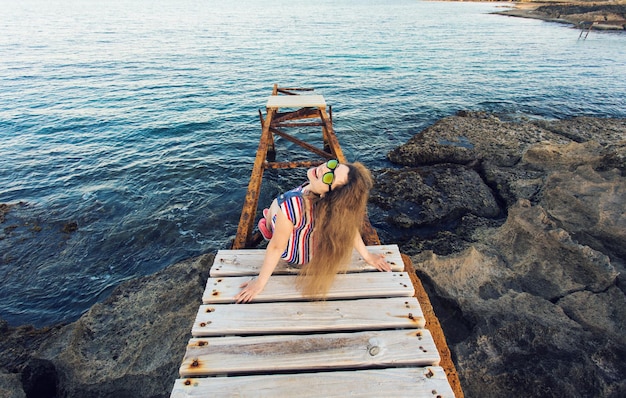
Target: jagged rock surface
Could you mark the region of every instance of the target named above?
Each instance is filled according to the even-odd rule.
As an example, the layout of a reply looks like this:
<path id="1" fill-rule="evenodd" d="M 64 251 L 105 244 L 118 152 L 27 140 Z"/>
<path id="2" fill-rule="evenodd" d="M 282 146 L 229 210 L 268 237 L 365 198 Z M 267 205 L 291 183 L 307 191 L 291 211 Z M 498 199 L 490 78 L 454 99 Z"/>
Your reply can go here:
<path id="1" fill-rule="evenodd" d="M 624 272 L 626 239 L 626 186 L 625 147 L 626 120 L 588 118 L 584 117 L 561 121 L 505 122 L 490 114 L 465 112 L 439 121 L 389 154 L 389 159 L 407 168 L 379 172 L 372 203 L 381 208 L 387 222 L 394 226 L 392 238 L 400 242 L 402 251 L 411 253 L 415 268 L 428 289 L 452 351 L 466 396 L 586 397 L 591 396 L 626 397 L 626 332 L 626 300 L 620 276 Z M 500 208 L 498 213 L 485 204 L 488 191 Z M 445 206 L 434 207 L 428 204 L 431 197 L 445 197 Z M 431 180 L 418 178 L 437 169 Z M 480 175 L 480 183 L 468 175 Z"/>
<path id="2" fill-rule="evenodd" d="M 624 0 L 595 1 L 591 0 L 559 1 L 547 1 L 533 1 L 516 3 L 513 9 L 495 12 L 495 14 L 537 19 L 554 22 L 570 24 L 583 29 L 617 30 L 621 31 L 626 30 L 626 5 Z"/>
<path id="3" fill-rule="evenodd" d="M 99 397 L 169 397 L 182 359 L 205 285 L 213 255 L 207 255 L 173 265 L 151 276 L 136 279 L 120 285 L 106 301 L 95 305 L 75 323 L 45 331 L 46 338 L 30 345 L 23 344 L 33 335 L 43 334 L 31 328 L 4 328 L 3 334 L 14 342 L 12 352 L 19 352 L 21 358 L 3 366 L 9 372 L 0 374 L 0 395 L 11 397 L 78 397 L 82 398 Z M 9 347 L 3 347 L 2 357 L 8 358 Z"/>

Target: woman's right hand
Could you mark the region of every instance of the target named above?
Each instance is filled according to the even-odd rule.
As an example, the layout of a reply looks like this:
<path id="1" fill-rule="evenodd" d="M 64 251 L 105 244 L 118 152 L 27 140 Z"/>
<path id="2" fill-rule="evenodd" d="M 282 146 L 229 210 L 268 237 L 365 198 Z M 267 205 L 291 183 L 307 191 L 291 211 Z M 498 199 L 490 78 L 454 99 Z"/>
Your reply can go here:
<path id="1" fill-rule="evenodd" d="M 236 303 L 248 303 L 253 300 L 255 296 L 262 292 L 266 284 L 255 278 L 251 280 L 240 285 L 241 290 L 235 297 Z"/>

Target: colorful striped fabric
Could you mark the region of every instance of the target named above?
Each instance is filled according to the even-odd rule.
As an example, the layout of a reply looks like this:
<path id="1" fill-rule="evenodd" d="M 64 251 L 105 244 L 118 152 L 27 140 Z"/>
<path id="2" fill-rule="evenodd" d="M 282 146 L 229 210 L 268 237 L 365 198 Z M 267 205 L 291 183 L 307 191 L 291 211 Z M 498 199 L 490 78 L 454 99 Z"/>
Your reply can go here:
<path id="1" fill-rule="evenodd" d="M 305 206 L 305 200 L 303 196 L 303 186 L 296 188 L 281 195 L 277 199 L 279 206 L 281 210 L 293 224 L 294 228 L 286 249 L 282 256 L 284 260 L 291 264 L 296 264 L 300 265 L 308 262 L 312 253 L 312 247 L 311 236 L 314 226 L 313 211 L 312 206 Z M 275 226 L 275 215 L 271 221 Z"/>

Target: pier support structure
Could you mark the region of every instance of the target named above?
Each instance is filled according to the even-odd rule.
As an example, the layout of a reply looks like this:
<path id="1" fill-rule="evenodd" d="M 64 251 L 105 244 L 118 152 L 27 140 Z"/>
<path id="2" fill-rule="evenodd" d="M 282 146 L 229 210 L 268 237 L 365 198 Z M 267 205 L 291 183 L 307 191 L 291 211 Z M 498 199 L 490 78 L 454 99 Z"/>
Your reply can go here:
<path id="1" fill-rule="evenodd" d="M 240 219 L 236 236 L 232 244 L 232 249 L 243 249 L 257 246 L 261 239 L 260 234 L 253 234 L 254 223 L 258 207 L 258 202 L 265 169 L 288 169 L 300 167 L 311 167 L 316 166 L 330 159 L 336 159 L 343 163 L 347 162 L 334 131 L 332 119 L 332 108 L 327 106 L 323 95 L 309 94 L 314 90 L 309 88 L 280 88 L 275 84 L 272 93 L 267 102 L 265 118 L 259 110 L 262 131 Z M 280 137 L 303 148 L 312 154 L 316 159 L 300 161 L 277 161 L 278 155 L 275 144 L 275 137 Z M 290 128 L 321 127 L 321 134 L 323 150 L 288 133 L 284 130 Z M 379 240 L 376 232 L 366 218 L 361 233 L 366 244 L 379 244 Z"/>

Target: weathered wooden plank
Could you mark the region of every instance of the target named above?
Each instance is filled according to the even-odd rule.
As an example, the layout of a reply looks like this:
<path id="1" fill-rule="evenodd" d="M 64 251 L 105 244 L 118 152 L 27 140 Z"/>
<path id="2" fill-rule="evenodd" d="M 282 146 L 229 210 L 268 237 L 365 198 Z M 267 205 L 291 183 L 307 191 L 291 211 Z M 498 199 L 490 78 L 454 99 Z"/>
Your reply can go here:
<path id="1" fill-rule="evenodd" d="M 229 374 L 269 373 L 289 371 L 344 369 L 359 369 L 375 367 L 420 366 L 439 366 L 440 357 L 430 334 L 427 329 L 404 329 L 400 330 L 368 331 L 353 333 L 340 333 L 305 335 L 274 335 L 241 337 L 236 336 L 205 338 L 194 338 L 190 340 L 180 370 L 181 377 L 187 377 Z"/>
<path id="2" fill-rule="evenodd" d="M 266 106 L 268 109 L 273 108 L 298 108 L 305 107 L 326 108 L 326 102 L 323 95 L 273 95 L 268 97 L 268 100 Z"/>
<path id="3" fill-rule="evenodd" d="M 366 273 L 338 274 L 326 298 L 327 300 L 388 297 L 409 297 L 414 295 L 414 288 L 407 273 L 389 272 L 370 272 Z M 296 287 L 296 275 L 272 275 L 263 291 L 256 296 L 253 302 L 285 301 L 297 301 L 310 299 L 310 297 L 304 297 Z M 218 278 L 208 278 L 203 298 L 203 304 L 218 303 L 232 303 L 236 294 L 240 292 L 242 283 L 249 281 L 251 277 L 220 277 Z"/>
<path id="4" fill-rule="evenodd" d="M 327 372 L 262 376 L 219 377 L 207 378 L 177 379 L 170 398 L 187 398 L 210 397 L 214 398 L 247 397 L 288 397 L 311 398 L 317 397 L 334 398 L 355 397 L 359 398 L 374 397 L 382 397 L 413 398 L 417 397 L 440 398 L 453 398 L 454 395 L 448 383 L 444 370 L 437 366 L 414 368 L 395 368 L 352 371 Z"/>
<path id="5" fill-rule="evenodd" d="M 423 328 L 425 323 L 421 308 L 415 297 L 395 297 L 391 298 L 336 301 L 263 303 L 246 305 L 220 304 L 200 305 L 192 330 L 192 336 L 213 336 L 263 334 L 280 334 L 310 332 L 323 332 L 390 329 L 395 328 Z"/>
<path id="6" fill-rule="evenodd" d="M 242 250 L 219 250 L 215 257 L 213 265 L 210 271 L 211 277 L 236 276 L 247 276 L 258 275 L 260 269 L 262 265 L 265 254 L 265 250 L 261 249 L 246 249 Z M 385 255 L 386 260 L 391 266 L 393 271 L 400 272 L 404 270 L 404 264 L 399 249 L 397 245 L 376 245 L 367 247 L 369 252 Z M 366 263 L 356 251 L 353 251 L 352 257 L 348 267 L 347 272 L 354 272 L 375 271 L 375 268 Z M 291 266 L 282 260 L 275 269 L 274 274 L 297 274 L 299 271 L 299 267 Z"/>

